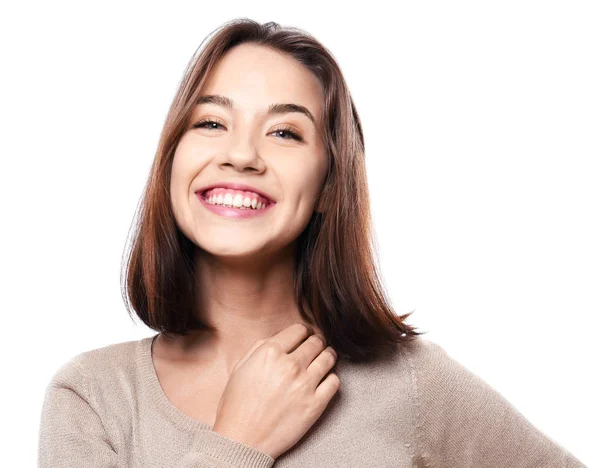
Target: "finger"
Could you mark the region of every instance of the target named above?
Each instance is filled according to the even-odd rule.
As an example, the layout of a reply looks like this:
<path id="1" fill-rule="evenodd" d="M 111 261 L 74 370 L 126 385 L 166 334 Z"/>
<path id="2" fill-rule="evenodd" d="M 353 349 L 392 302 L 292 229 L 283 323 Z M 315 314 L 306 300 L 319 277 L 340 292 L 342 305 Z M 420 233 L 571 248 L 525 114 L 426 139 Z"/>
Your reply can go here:
<path id="1" fill-rule="evenodd" d="M 337 355 L 331 346 L 329 346 L 321 352 L 307 367 L 307 373 L 316 388 L 319 383 L 324 377 L 335 365 L 337 361 Z"/>
<path id="2" fill-rule="evenodd" d="M 275 342 L 279 344 L 285 353 L 290 353 L 295 349 L 314 332 L 313 328 L 309 325 L 303 322 L 297 322 L 284 329 L 267 340 Z"/>
<path id="3" fill-rule="evenodd" d="M 315 394 L 315 398 L 317 399 L 319 407 L 319 411 L 323 412 L 330 401 L 335 394 L 339 389 L 341 385 L 339 377 L 333 373 L 329 373 L 320 385 L 316 389 Z"/>
<path id="4" fill-rule="evenodd" d="M 310 336 L 293 351 L 290 355 L 298 361 L 303 369 L 307 369 L 311 364 L 322 352 L 327 345 L 324 337 L 320 334 L 316 333 Z"/>

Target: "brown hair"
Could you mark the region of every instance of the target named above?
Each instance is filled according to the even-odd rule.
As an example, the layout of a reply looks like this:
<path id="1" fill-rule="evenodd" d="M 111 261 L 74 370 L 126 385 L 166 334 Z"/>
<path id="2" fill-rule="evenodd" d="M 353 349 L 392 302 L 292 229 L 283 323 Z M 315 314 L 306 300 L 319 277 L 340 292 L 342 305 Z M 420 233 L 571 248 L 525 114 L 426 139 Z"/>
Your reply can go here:
<path id="1" fill-rule="evenodd" d="M 211 326 L 198 320 L 194 313 L 195 282 L 192 259 L 195 246 L 178 228 L 171 208 L 169 188 L 173 155 L 196 101 L 214 66 L 229 49 L 241 43 L 255 43 L 289 55 L 309 69 L 318 79 L 323 88 L 325 99 L 322 117 L 324 142 L 329 153 L 329 170 L 318 202 L 323 212 L 316 211 L 297 240 L 296 269 L 294 278 L 296 299 L 301 314 L 310 323 L 316 323 L 340 358 L 361 362 L 375 359 L 380 353 L 393 351 L 396 343 L 405 343 L 422 334 L 404 322 L 411 313 L 400 316 L 395 314 L 382 285 L 372 231 L 364 153 L 364 139 L 359 117 L 340 69 L 332 54 L 311 35 L 298 28 L 283 27 L 274 22 L 262 24 L 246 18 L 238 18 L 226 23 L 212 33 L 202 42 L 189 62 L 165 121 L 141 202 L 138 206 L 133 244 L 127 259 L 123 295 L 129 315 L 133 318 L 128 300 L 139 318 L 150 328 L 167 334 L 186 335 L 192 330 L 215 330 Z"/>

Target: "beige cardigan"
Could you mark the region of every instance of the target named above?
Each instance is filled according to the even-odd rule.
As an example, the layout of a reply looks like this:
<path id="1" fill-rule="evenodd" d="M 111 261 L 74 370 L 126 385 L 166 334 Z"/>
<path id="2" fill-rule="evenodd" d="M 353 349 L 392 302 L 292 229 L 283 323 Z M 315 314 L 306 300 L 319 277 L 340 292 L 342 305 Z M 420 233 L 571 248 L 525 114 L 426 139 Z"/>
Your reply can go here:
<path id="1" fill-rule="evenodd" d="M 275 460 L 265 453 L 212 431 L 210 426 L 188 416 L 170 402 L 160 386 L 152 361 L 151 346 L 154 337 L 115 344 L 77 354 L 57 370 L 47 387 L 41 414 L 38 458 L 40 467 L 200 468 L 341 467 L 453 468 L 520 467 L 585 467 L 580 461 L 555 441 L 535 427 L 498 392 L 447 354 L 441 346 L 421 336 L 412 347 L 399 349 L 390 359 L 373 364 L 356 364 L 339 358 L 333 370 L 341 379 L 341 386 L 323 414 L 298 443 Z"/>

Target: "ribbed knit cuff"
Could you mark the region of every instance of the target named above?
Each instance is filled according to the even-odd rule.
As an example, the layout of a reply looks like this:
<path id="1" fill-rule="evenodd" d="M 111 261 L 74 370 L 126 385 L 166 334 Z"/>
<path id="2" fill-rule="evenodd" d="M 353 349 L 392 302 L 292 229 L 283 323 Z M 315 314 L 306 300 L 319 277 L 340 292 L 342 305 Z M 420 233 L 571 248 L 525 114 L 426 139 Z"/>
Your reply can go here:
<path id="1" fill-rule="evenodd" d="M 275 461 L 271 456 L 253 447 L 234 440 L 215 431 L 204 429 L 198 429 L 194 437 L 193 450 L 207 455 L 214 459 L 221 460 L 233 467 L 256 468 L 271 468 Z"/>

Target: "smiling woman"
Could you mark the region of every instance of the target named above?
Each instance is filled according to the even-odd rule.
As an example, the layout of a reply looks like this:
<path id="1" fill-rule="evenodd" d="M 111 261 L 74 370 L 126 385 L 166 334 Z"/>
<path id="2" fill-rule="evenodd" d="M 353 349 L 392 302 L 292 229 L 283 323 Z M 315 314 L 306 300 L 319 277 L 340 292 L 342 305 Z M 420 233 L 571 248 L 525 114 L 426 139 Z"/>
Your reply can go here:
<path id="1" fill-rule="evenodd" d="M 280 28 L 273 23 L 261 26 L 251 21 L 232 21 L 194 54 L 167 117 L 139 216 L 139 226 L 128 263 L 125 289 L 133 310 L 150 328 L 162 332 L 160 348 L 164 338 L 191 346 L 206 341 L 206 331 L 216 332 L 218 322 L 229 312 L 210 304 L 221 299 L 211 299 L 220 284 L 228 283 L 230 292 L 246 272 L 243 289 L 249 292 L 260 286 L 262 299 L 256 303 L 258 317 L 269 316 L 278 322 L 272 333 L 285 323 L 300 321 L 316 326 L 342 357 L 358 362 L 372 360 L 395 349 L 395 345 L 420 334 L 392 311 L 381 284 L 374 259 L 362 130 L 356 111 L 336 61 L 322 45 L 301 30 Z M 234 193 L 225 189 L 243 190 L 266 198 L 256 201 L 258 211 L 240 209 L 254 204 L 250 193 Z M 243 339 L 264 337 L 264 328 L 254 335 L 248 330 Z M 205 190 L 215 189 L 207 200 Z"/>
<path id="2" fill-rule="evenodd" d="M 42 467 L 74 466 L 213 467 L 362 467 L 369 466 L 426 467 L 546 467 L 583 466 L 573 455 L 533 426 L 504 397 L 405 322 L 410 314 L 399 316 L 393 310 L 380 278 L 372 235 L 363 134 L 358 114 L 338 65 L 326 47 L 302 30 L 240 18 L 221 27 L 191 60 L 167 116 L 139 212 L 124 277 L 124 298 L 129 309 L 158 334 L 81 353 L 58 369 L 47 389 L 41 422 L 39 460 Z"/>

